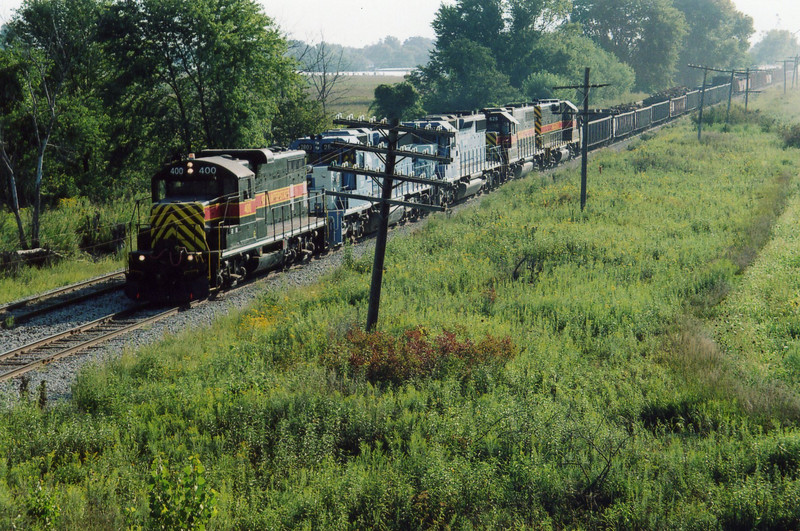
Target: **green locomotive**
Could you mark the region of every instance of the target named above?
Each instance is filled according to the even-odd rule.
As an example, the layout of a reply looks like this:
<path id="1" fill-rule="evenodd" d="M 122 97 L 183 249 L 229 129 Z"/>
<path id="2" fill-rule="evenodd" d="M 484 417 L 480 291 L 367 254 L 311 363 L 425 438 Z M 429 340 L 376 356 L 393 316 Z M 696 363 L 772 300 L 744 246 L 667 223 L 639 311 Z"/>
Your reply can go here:
<path id="1" fill-rule="evenodd" d="M 151 178 L 152 204 L 148 223 L 138 228 L 137 249 L 129 254 L 125 291 L 128 297 L 138 300 L 185 301 L 207 297 L 213 289 L 233 285 L 258 268 L 278 267 L 299 260 L 325 247 L 325 217 L 309 213 L 309 195 L 306 182 L 305 152 L 294 150 L 248 149 L 244 150 L 207 150 L 166 166 Z"/>

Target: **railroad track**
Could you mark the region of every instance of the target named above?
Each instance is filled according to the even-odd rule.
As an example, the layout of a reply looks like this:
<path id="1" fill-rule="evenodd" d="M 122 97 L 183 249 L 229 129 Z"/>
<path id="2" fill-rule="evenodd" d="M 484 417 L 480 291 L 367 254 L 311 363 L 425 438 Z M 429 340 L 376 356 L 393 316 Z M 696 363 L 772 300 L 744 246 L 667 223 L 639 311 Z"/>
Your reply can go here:
<path id="1" fill-rule="evenodd" d="M 187 307 L 178 305 L 154 315 L 140 316 L 143 311 L 152 307 L 149 303 L 137 307 L 118 312 L 29 344 L 0 354 L 0 382 L 14 378 L 60 359 L 77 353 L 110 340 L 121 335 L 143 327 L 174 315 Z"/>
<path id="2" fill-rule="evenodd" d="M 5 326 L 10 317 L 12 324 L 19 324 L 39 315 L 121 289 L 124 284 L 124 270 L 119 270 L 107 274 L 30 297 L 0 306 L 0 320 Z M 95 289 L 90 289 L 95 286 L 101 286 Z"/>

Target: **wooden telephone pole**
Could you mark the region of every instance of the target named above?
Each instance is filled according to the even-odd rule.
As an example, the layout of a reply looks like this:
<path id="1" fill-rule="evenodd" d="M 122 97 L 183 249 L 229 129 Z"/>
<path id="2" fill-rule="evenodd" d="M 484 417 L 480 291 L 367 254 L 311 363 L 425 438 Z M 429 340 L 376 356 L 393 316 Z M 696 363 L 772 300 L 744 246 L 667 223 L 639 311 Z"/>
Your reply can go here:
<path id="1" fill-rule="evenodd" d="M 750 68 L 746 68 L 746 80 L 745 103 L 745 112 L 749 111 L 748 110 L 749 101 L 750 87 Z"/>
<path id="2" fill-rule="evenodd" d="M 701 140 L 702 123 L 702 119 L 704 108 L 704 99 L 708 72 L 717 72 L 730 74 L 730 81 L 728 103 L 726 118 L 726 124 L 729 122 L 735 76 L 737 74 L 746 74 L 745 111 L 747 111 L 749 100 L 749 93 L 758 91 L 750 91 L 750 75 L 751 69 L 742 70 L 730 69 L 722 69 L 704 66 L 689 64 L 688 67 L 698 69 L 704 69 L 704 78 L 701 95 L 701 100 L 699 109 L 698 130 L 698 140 Z"/>
<path id="3" fill-rule="evenodd" d="M 783 82 L 784 90 L 784 95 L 788 94 L 787 93 L 787 64 L 792 63 L 795 61 L 793 59 L 783 60 L 783 70 L 784 84 Z M 794 74 L 793 72 L 793 76 L 794 78 Z"/>
<path id="4" fill-rule="evenodd" d="M 600 88 L 608 86 L 610 84 L 600 84 L 590 85 L 590 68 L 585 68 L 584 81 L 583 85 L 571 86 L 553 87 L 553 90 L 566 89 L 583 89 L 583 95 L 582 147 L 581 152 L 582 159 L 581 168 L 581 196 L 580 200 L 582 212 L 584 210 L 587 200 L 588 166 L 588 137 L 589 115 L 589 92 L 591 88 Z"/>
<path id="5" fill-rule="evenodd" d="M 385 171 L 381 172 L 366 168 L 350 167 L 330 165 L 328 170 L 364 175 L 381 181 L 381 197 L 326 191 L 326 195 L 370 201 L 379 204 L 379 227 L 377 233 L 366 326 L 367 331 L 373 331 L 378 323 L 380 301 L 386 249 L 388 238 L 389 219 L 392 205 L 431 211 L 444 211 L 445 207 L 408 202 L 393 198 L 394 181 L 428 184 L 436 188 L 443 184 L 440 180 L 395 174 L 395 168 L 398 158 L 408 157 L 445 163 L 453 162 L 451 158 L 421 153 L 397 148 L 402 134 L 431 134 L 430 130 L 399 125 L 396 119 L 387 123 L 370 121 L 335 119 L 334 124 L 357 128 L 365 127 L 385 133 L 387 146 L 384 148 L 346 143 L 333 143 L 337 148 L 381 154 L 385 155 L 384 163 Z M 437 129 L 436 135 L 452 137 L 455 133 Z"/>
<path id="6" fill-rule="evenodd" d="M 702 123 L 704 110 L 705 96 L 708 72 L 730 73 L 731 77 L 729 89 L 728 108 L 726 118 L 726 123 L 729 121 L 733 89 L 733 84 L 735 77 L 736 70 L 714 68 L 706 66 L 702 66 L 689 64 L 688 67 L 698 69 L 703 69 L 704 73 L 703 82 L 701 90 L 701 96 L 699 108 L 698 125 L 698 141 L 700 141 L 702 136 Z"/>

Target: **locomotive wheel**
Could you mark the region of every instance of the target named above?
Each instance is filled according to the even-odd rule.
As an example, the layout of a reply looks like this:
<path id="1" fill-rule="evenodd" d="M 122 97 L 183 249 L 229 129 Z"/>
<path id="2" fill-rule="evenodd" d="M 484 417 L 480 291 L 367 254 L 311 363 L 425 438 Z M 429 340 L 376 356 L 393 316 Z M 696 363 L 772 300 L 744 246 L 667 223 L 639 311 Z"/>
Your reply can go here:
<path id="1" fill-rule="evenodd" d="M 411 207 L 408 212 L 407 216 L 409 221 L 414 222 L 418 220 L 420 216 L 419 213 L 420 213 L 419 209 L 415 207 Z M 415 197 L 409 199 L 409 202 L 414 203 L 418 203 L 419 199 Z"/>
<path id="2" fill-rule="evenodd" d="M 245 269 L 247 274 L 251 274 L 255 272 L 259 264 L 259 260 L 258 256 L 249 256 L 245 263 Z"/>

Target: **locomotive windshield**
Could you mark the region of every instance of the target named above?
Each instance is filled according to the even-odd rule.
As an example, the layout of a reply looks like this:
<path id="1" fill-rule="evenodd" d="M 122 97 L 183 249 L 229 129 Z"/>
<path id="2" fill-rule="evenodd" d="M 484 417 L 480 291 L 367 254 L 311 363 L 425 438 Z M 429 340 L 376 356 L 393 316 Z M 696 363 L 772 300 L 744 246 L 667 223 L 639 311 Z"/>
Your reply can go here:
<path id="1" fill-rule="evenodd" d="M 153 184 L 153 202 L 158 202 L 167 199 L 176 199 L 209 200 L 222 196 L 221 183 L 214 177 L 175 177 L 163 178 L 155 180 Z"/>

